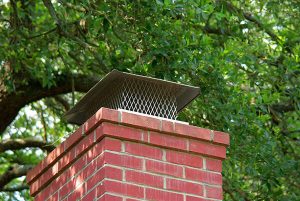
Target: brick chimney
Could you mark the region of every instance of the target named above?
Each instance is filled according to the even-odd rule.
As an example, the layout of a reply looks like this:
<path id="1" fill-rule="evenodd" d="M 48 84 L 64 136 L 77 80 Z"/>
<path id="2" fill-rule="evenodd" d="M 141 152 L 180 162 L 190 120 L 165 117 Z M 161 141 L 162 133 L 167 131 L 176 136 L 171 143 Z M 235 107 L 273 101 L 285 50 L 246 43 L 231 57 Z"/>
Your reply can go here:
<path id="1" fill-rule="evenodd" d="M 229 144 L 229 135 L 225 133 L 197 127 L 171 119 L 139 113 L 132 111 L 102 107 L 85 121 L 81 126 L 34 168 L 27 175 L 27 181 L 30 186 L 30 194 L 38 201 L 74 201 L 78 200 L 87 201 L 135 201 L 140 200 L 163 201 L 218 201 L 223 199 L 222 192 L 222 161 L 226 156 L 226 148 Z M 77 118 L 72 116 L 73 120 Z"/>

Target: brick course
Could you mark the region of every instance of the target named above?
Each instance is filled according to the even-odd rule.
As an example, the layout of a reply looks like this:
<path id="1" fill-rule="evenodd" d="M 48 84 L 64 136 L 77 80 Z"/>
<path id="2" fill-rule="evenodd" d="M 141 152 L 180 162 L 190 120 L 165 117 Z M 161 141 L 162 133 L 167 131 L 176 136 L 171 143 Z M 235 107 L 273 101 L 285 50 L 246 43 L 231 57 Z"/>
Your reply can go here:
<path id="1" fill-rule="evenodd" d="M 226 156 L 226 148 L 229 144 L 229 137 L 226 133 L 210 130 L 153 117 L 149 117 L 122 111 L 102 108 L 71 135 L 32 170 L 27 174 L 27 181 L 30 186 L 30 192 L 36 201 L 48 201 L 53 200 L 66 201 L 81 200 L 92 201 L 96 200 L 107 201 L 132 201 L 143 200 L 184 201 L 218 201 L 223 199 L 222 192 L 222 161 Z"/>

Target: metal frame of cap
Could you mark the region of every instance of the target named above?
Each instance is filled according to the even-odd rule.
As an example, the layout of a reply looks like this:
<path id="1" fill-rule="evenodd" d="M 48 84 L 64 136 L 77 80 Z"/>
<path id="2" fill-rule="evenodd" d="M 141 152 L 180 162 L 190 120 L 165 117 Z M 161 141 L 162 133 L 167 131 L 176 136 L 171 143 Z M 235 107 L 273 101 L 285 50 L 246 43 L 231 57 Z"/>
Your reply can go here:
<path id="1" fill-rule="evenodd" d="M 142 80 L 146 82 L 159 84 L 162 87 L 171 87 L 176 88 L 175 94 L 176 98 L 177 108 L 177 114 L 188 104 L 197 97 L 200 93 L 200 88 L 198 87 L 191 86 L 163 80 L 144 76 L 127 73 L 121 72 L 117 70 L 113 70 L 104 77 L 93 87 L 81 98 L 75 106 L 68 111 L 65 115 L 66 120 L 70 123 L 81 125 L 82 124 L 99 109 L 104 106 L 101 102 L 97 102 L 97 108 L 90 106 L 96 102 L 94 101 L 99 99 L 99 97 L 104 96 L 108 92 L 112 90 L 116 90 L 111 84 L 111 83 L 120 81 L 128 78 L 133 79 Z"/>

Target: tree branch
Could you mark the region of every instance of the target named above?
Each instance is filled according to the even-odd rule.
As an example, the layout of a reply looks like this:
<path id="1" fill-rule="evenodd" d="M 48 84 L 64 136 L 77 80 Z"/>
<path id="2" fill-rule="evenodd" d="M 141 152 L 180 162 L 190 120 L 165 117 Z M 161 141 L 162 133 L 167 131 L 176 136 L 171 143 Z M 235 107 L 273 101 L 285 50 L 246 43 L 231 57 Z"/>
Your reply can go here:
<path id="1" fill-rule="evenodd" d="M 48 10 L 51 16 L 54 20 L 59 28 L 62 30 L 63 30 L 62 26 L 62 22 L 55 11 L 54 7 L 51 1 L 52 0 L 43 0 L 43 2 L 45 6 Z"/>
<path id="2" fill-rule="evenodd" d="M 231 36 L 232 34 L 227 30 L 221 30 L 220 28 L 216 28 L 212 27 L 211 26 L 207 24 L 208 25 L 202 26 L 197 24 L 192 26 L 197 29 L 201 29 L 204 33 L 209 34 L 222 35 Z"/>
<path id="3" fill-rule="evenodd" d="M 238 8 L 235 6 L 229 1 L 221 0 L 217 0 L 216 2 L 220 3 L 226 6 L 227 9 L 232 12 L 241 15 L 246 19 L 251 22 L 252 22 L 258 27 L 262 30 L 264 30 L 270 37 L 273 41 L 277 42 L 281 41 L 280 40 L 276 34 L 270 29 L 267 27 L 255 17 L 252 13 L 248 12 L 244 12 L 242 9 Z"/>
<path id="4" fill-rule="evenodd" d="M 26 175 L 27 172 L 32 168 L 33 168 L 33 165 L 26 165 L 22 166 L 16 165 L 12 165 L 14 166 L 9 167 L 5 173 L 1 175 L 0 176 L 0 190 L 1 192 L 4 188 L 4 186 L 14 179 L 19 177 L 22 176 Z"/>
<path id="5" fill-rule="evenodd" d="M 7 94 L 3 93 L 0 97 L 0 112 L 1 110 L 0 117 L 1 121 L 0 128 L 0 136 L 6 128 L 14 119 L 17 115 L 20 109 L 26 105 L 32 102 L 37 101 L 41 99 L 67 93 L 72 92 L 72 79 L 74 79 L 74 85 L 75 91 L 82 92 L 86 92 L 92 87 L 99 81 L 99 77 L 96 76 L 80 75 L 62 74 L 54 75 L 55 79 L 55 85 L 48 88 L 44 88 L 37 80 L 28 80 L 28 83 L 25 85 L 17 86 L 15 94 Z"/>
<path id="6" fill-rule="evenodd" d="M 101 65 L 105 68 L 108 69 L 108 68 L 103 61 L 97 50 L 98 45 L 89 41 L 85 41 L 80 38 L 69 32 L 68 33 L 67 27 L 64 27 L 68 24 L 67 23 L 60 19 L 57 14 L 51 1 L 52 0 L 43 0 L 45 6 L 48 10 L 52 18 L 56 23 L 59 29 L 59 32 L 58 32 L 60 35 L 70 39 L 78 43 L 81 47 L 85 48 L 91 52 L 100 65 Z M 76 29 L 78 30 L 78 26 Z"/>
<path id="7" fill-rule="evenodd" d="M 69 8 L 77 11 L 86 13 L 88 11 L 83 7 L 78 6 L 71 4 L 73 3 L 66 2 L 62 0 L 58 0 L 58 2 L 66 7 L 68 7 Z"/>
<path id="8" fill-rule="evenodd" d="M 31 36 L 27 39 L 31 40 L 30 39 L 38 38 L 38 37 L 47 35 L 57 30 L 57 27 L 56 27 L 54 28 L 53 28 L 45 32 L 32 36 Z"/>
<path id="9" fill-rule="evenodd" d="M 47 143 L 48 142 L 47 131 L 46 121 L 44 117 L 44 114 L 42 106 L 40 108 L 40 115 L 41 121 L 43 128 L 44 134 L 43 139 L 44 137 L 44 143 Z M 48 152 L 49 154 L 49 151 Z"/>
<path id="10" fill-rule="evenodd" d="M 59 103 L 64 107 L 65 111 L 68 111 L 70 109 L 70 105 L 67 100 L 65 100 L 62 96 L 56 95 L 58 96 L 54 96 L 55 101 Z"/>
<path id="11" fill-rule="evenodd" d="M 229 186 L 229 182 L 227 182 L 227 181 L 223 179 L 223 190 L 230 195 L 231 199 L 235 201 L 239 199 L 236 199 L 233 193 L 234 192 L 238 193 L 242 198 L 243 196 L 244 201 L 250 201 L 250 199 L 248 197 L 247 193 L 239 189 L 234 189 L 228 188 Z"/>
<path id="12" fill-rule="evenodd" d="M 284 50 L 290 53 L 292 52 L 292 48 L 296 45 L 300 43 L 300 37 L 294 37 L 296 38 L 288 39 L 283 45 L 283 50 Z"/>
<path id="13" fill-rule="evenodd" d="M 282 113 L 290 112 L 295 110 L 296 109 L 294 104 L 292 102 L 288 102 L 286 103 L 280 103 L 271 105 L 271 108 L 276 111 Z"/>
<path id="14" fill-rule="evenodd" d="M 27 185 L 18 185 L 20 186 L 10 187 L 5 187 L 1 190 L 4 192 L 12 192 L 25 190 L 29 189 L 29 186 Z"/>
<path id="15" fill-rule="evenodd" d="M 50 143 L 46 143 L 38 140 L 32 139 L 8 139 L 10 140 L 6 140 L 0 143 L 0 153 L 2 153 L 8 150 L 18 150 L 23 148 L 32 147 L 40 148 L 49 152 L 50 152 L 56 147 Z"/>
<path id="16" fill-rule="evenodd" d="M 59 34 L 63 36 L 67 37 L 75 41 L 80 45 L 83 47 L 91 50 L 92 48 L 90 44 L 86 43 L 86 42 L 81 40 L 77 37 L 72 36 L 74 35 L 69 34 L 67 30 L 65 28 L 66 23 L 58 17 L 58 16 L 51 1 L 52 0 L 43 0 L 43 2 L 49 13 L 52 18 L 55 22 L 59 30 Z"/>
<path id="17" fill-rule="evenodd" d="M 15 1 L 16 0 L 10 0 L 10 5 L 11 5 L 13 9 L 11 10 L 13 10 L 11 14 L 11 19 L 9 20 L 11 20 L 10 24 L 13 25 L 14 28 L 18 28 L 18 27 L 20 24 L 20 20 L 18 14 L 17 5 Z"/>

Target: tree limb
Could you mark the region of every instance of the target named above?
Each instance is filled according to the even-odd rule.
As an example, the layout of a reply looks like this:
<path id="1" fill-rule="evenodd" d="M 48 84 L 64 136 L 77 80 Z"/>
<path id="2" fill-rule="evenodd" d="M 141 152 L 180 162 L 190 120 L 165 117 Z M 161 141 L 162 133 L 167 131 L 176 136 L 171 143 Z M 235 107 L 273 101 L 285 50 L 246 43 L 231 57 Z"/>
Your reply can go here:
<path id="1" fill-rule="evenodd" d="M 43 2 L 45 6 L 48 10 L 51 16 L 54 20 L 59 28 L 62 30 L 63 30 L 62 26 L 62 22 L 55 11 L 54 7 L 51 1 L 52 0 L 43 0 Z"/>
<path id="2" fill-rule="evenodd" d="M 14 119 L 17 115 L 20 109 L 26 105 L 32 102 L 37 101 L 43 98 L 55 96 L 61 94 L 68 93 L 72 91 L 72 80 L 74 77 L 74 85 L 75 91 L 82 92 L 86 92 L 92 87 L 99 81 L 99 77 L 94 76 L 80 75 L 62 74 L 54 75 L 55 79 L 55 85 L 48 88 L 44 88 L 37 80 L 29 80 L 27 85 L 16 86 L 16 92 L 12 94 L 2 93 L 0 97 L 0 112 L 1 110 L 0 117 L 1 121 L 0 128 L 0 136 L 6 128 Z"/>
<path id="3" fill-rule="evenodd" d="M 232 193 L 234 192 L 238 193 L 242 198 L 243 196 L 244 201 L 250 201 L 250 197 L 249 199 L 247 193 L 243 191 L 240 189 L 234 189 L 228 188 L 229 186 L 229 182 L 226 182 L 228 181 L 223 179 L 223 190 L 227 193 L 228 193 L 232 200 L 236 201 L 240 199 L 235 198 L 234 194 Z"/>
<path id="4" fill-rule="evenodd" d="M 52 0 L 43 0 L 45 6 L 50 14 L 50 15 L 55 22 L 58 27 L 59 31 L 58 32 L 60 35 L 72 40 L 76 42 L 82 47 L 90 51 L 93 55 L 99 64 L 103 66 L 104 68 L 108 69 L 108 68 L 103 61 L 97 50 L 98 45 L 89 41 L 85 40 L 85 41 L 80 38 L 69 32 L 68 33 L 67 27 L 64 27 L 68 24 L 67 23 L 60 19 L 57 14 L 51 1 Z M 78 28 L 79 27 L 75 28 L 79 31 Z"/>
<path id="5" fill-rule="evenodd" d="M 216 2 L 220 3 L 226 6 L 227 9 L 233 13 L 236 13 L 243 16 L 246 19 L 251 22 L 252 22 L 258 27 L 262 30 L 264 30 L 270 37 L 273 41 L 278 42 L 280 41 L 279 37 L 270 29 L 267 27 L 255 17 L 252 13 L 248 12 L 244 12 L 241 8 L 238 8 L 235 6 L 229 1 L 221 0 L 217 0 Z"/>
<path id="6" fill-rule="evenodd" d="M 47 35 L 57 30 L 57 27 L 53 28 L 45 32 L 35 35 L 28 37 L 29 41 L 31 39 L 38 38 L 38 37 Z"/>
<path id="7" fill-rule="evenodd" d="M 70 109 L 70 105 L 67 100 L 65 100 L 62 96 L 58 95 L 56 96 L 54 96 L 55 101 L 59 103 L 64 107 L 65 111 L 68 111 Z"/>
<path id="8" fill-rule="evenodd" d="M 201 26 L 203 25 L 194 24 L 196 25 L 192 25 L 193 27 L 197 29 L 201 29 L 204 33 L 208 34 L 223 35 L 230 36 L 233 35 L 229 32 L 231 31 L 225 30 L 221 30 L 220 28 L 216 28 L 212 27 L 209 25 Z"/>
<path id="9" fill-rule="evenodd" d="M 19 177 L 22 176 L 26 175 L 28 171 L 32 168 L 33 168 L 33 165 L 26 165 L 22 166 L 16 165 L 12 165 L 14 166 L 9 167 L 6 172 L 3 173 L 5 174 L 0 175 L 0 190 L 1 192 L 4 188 L 6 184 L 7 184 L 14 179 Z"/>
<path id="10" fill-rule="evenodd" d="M 16 0 L 10 0 L 10 5 L 11 5 L 13 9 L 11 10 L 13 10 L 11 14 L 10 24 L 12 24 L 14 28 L 18 28 L 18 27 L 20 24 L 20 20 L 18 14 L 17 5 L 15 1 Z"/>
<path id="11" fill-rule="evenodd" d="M 62 0 L 58 0 L 58 2 L 66 7 L 68 7 L 69 8 L 77 11 L 86 13 L 88 11 L 83 7 L 78 6 L 71 4 L 73 3 L 66 2 Z"/>
<path id="12" fill-rule="evenodd" d="M 300 37 L 294 37 L 296 38 L 288 39 L 283 45 L 283 50 L 284 50 L 290 53 L 292 52 L 292 48 L 296 45 L 300 43 Z"/>
<path id="13" fill-rule="evenodd" d="M 47 143 L 48 142 L 47 131 L 46 121 L 44 117 L 44 112 L 42 106 L 40 109 L 40 115 L 41 121 L 43 128 L 44 134 L 43 139 L 44 137 L 44 142 Z"/>
<path id="14" fill-rule="evenodd" d="M 276 111 L 282 113 L 290 112 L 295 110 L 296 109 L 294 104 L 292 102 L 288 102 L 286 103 L 280 103 L 271 105 L 271 108 Z"/>
<path id="15" fill-rule="evenodd" d="M 18 185 L 20 186 L 10 187 L 5 187 L 1 190 L 4 192 L 12 192 L 25 190 L 29 189 L 29 186 L 27 185 Z"/>
<path id="16" fill-rule="evenodd" d="M 50 152 L 56 147 L 50 143 L 48 143 L 41 141 L 33 139 L 10 139 L 2 142 L 0 142 L 0 153 L 2 153 L 8 150 L 18 150 L 23 148 L 32 147 L 40 148 L 49 152 Z"/>
<path id="17" fill-rule="evenodd" d="M 43 2 L 49 13 L 52 18 L 55 22 L 59 30 L 59 34 L 63 36 L 67 37 L 75 41 L 80 45 L 83 47 L 91 50 L 92 48 L 89 44 L 84 41 L 81 40 L 77 37 L 72 36 L 74 35 L 69 34 L 67 30 L 65 29 L 64 25 L 66 25 L 66 23 L 58 17 L 58 16 L 51 1 L 52 0 L 43 0 Z"/>

